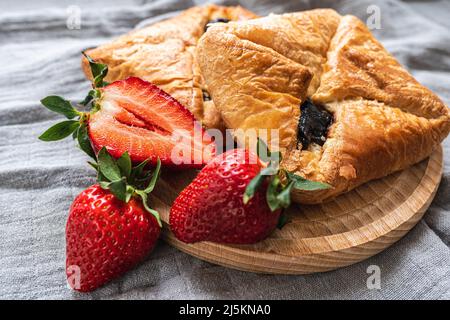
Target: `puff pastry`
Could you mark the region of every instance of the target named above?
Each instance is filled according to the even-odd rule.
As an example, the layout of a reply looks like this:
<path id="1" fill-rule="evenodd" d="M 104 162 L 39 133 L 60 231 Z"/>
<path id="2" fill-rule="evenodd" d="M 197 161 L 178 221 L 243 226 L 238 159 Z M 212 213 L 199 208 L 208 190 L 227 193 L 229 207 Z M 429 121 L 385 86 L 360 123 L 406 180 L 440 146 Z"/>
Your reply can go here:
<path id="1" fill-rule="evenodd" d="M 85 52 L 97 61 L 109 65 L 108 75 L 105 80 L 110 81 L 118 80 L 131 76 L 139 77 L 155 84 L 170 94 L 191 111 L 198 121 L 202 121 L 206 127 L 220 128 L 224 127 L 212 101 L 208 100 L 203 101 L 204 84 L 195 59 L 195 47 L 200 36 L 204 33 L 208 22 L 216 19 L 237 20 L 244 20 L 258 17 L 256 15 L 238 6 L 234 7 L 227 7 L 212 5 L 189 8 L 177 16 L 138 30 L 133 31 L 111 42 Z M 87 77 L 91 77 L 88 61 L 83 57 L 82 66 Z"/>
<path id="2" fill-rule="evenodd" d="M 341 16 L 329 8 L 309 11 L 264 17 L 247 21 L 212 25 L 197 44 L 197 60 L 209 92 L 227 127 L 234 129 L 279 129 L 279 146 L 283 156 L 282 166 L 288 170 L 312 180 L 329 183 L 333 188 L 317 192 L 295 192 L 292 197 L 299 203 L 320 203 L 370 180 L 382 177 L 425 159 L 450 132 L 450 116 L 448 107 L 432 92 L 418 83 L 383 47 L 360 20 L 353 16 Z M 322 107 L 332 114 L 333 121 L 327 132 L 327 137 L 322 146 L 314 143 L 303 150 L 297 139 L 300 105 L 309 97 L 313 103 Z"/>

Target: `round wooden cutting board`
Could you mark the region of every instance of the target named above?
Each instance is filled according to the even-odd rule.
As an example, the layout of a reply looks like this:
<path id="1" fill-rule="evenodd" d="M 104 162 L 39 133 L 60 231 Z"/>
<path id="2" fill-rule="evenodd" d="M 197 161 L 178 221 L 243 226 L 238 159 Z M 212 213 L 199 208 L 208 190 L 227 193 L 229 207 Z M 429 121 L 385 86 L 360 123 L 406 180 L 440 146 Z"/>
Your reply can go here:
<path id="1" fill-rule="evenodd" d="M 165 224 L 164 238 L 168 243 L 187 253 L 210 262 L 237 269 L 263 273 L 290 274 L 302 274 L 327 271 L 355 263 L 377 254 L 404 236 L 421 218 L 433 199 L 441 179 L 443 164 L 443 152 L 440 146 L 429 158 L 405 170 L 366 184 L 325 204 L 317 205 L 294 205 L 288 212 L 290 222 L 281 230 L 276 230 L 268 239 L 253 245 L 225 245 L 208 242 L 202 242 L 194 244 L 186 244 L 177 240 Z M 195 170 L 186 172 L 172 172 L 163 176 L 156 191 L 153 195 L 152 204 L 161 214 L 163 221 L 167 223 L 171 204 L 178 194 L 196 175 Z"/>

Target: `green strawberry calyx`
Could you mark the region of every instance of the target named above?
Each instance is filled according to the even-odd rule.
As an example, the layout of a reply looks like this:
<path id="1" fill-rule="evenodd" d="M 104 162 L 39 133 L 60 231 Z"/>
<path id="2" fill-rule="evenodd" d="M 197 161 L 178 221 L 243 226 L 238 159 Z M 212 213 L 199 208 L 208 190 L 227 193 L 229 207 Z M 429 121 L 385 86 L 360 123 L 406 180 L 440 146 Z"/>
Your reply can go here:
<path id="1" fill-rule="evenodd" d="M 266 195 L 266 200 L 269 207 L 272 212 L 281 209 L 287 209 L 291 204 L 291 193 L 292 189 L 308 191 L 323 190 L 330 188 L 330 184 L 308 180 L 284 169 L 280 168 L 281 156 L 281 152 L 271 152 L 263 140 L 258 139 L 257 148 L 257 152 L 258 156 L 262 161 L 267 163 L 267 166 L 260 171 L 248 184 L 243 196 L 243 201 L 246 205 L 266 180 L 268 184 Z M 287 222 L 286 215 L 280 214 L 279 229 Z"/>
<path id="2" fill-rule="evenodd" d="M 58 96 L 48 96 L 41 100 L 43 106 L 52 111 L 64 116 L 68 119 L 52 126 L 39 136 L 39 139 L 43 141 L 54 141 L 61 140 L 71 135 L 76 139 L 81 150 L 82 150 L 94 160 L 88 163 L 97 170 L 97 179 L 101 187 L 110 191 L 116 198 L 127 203 L 133 197 L 140 197 L 145 208 L 148 212 L 154 215 L 160 227 L 162 226 L 158 212 L 148 206 L 148 194 L 152 192 L 158 179 L 161 165 L 160 159 L 158 157 L 157 164 L 152 172 L 146 168 L 148 160 L 144 161 L 133 167 L 128 152 L 123 153 L 120 158 L 114 159 L 104 146 L 97 155 L 92 146 L 88 133 L 88 122 L 91 114 L 97 112 L 100 108 L 99 102 L 101 98 L 101 88 L 109 84 L 103 80 L 108 72 L 108 68 L 106 64 L 97 63 L 83 52 L 83 54 L 89 62 L 93 78 L 92 89 L 84 99 L 77 106 L 87 108 L 88 112 L 79 111 L 70 101 Z"/>
<path id="3" fill-rule="evenodd" d="M 160 227 L 162 226 L 161 220 L 158 212 L 148 206 L 148 196 L 154 189 L 160 174 L 161 162 L 159 158 L 155 167 L 151 170 L 147 168 L 148 159 L 133 167 L 129 153 L 125 152 L 117 159 L 111 156 L 105 146 L 97 153 L 97 162 L 88 162 L 97 172 L 97 181 L 102 188 L 110 191 L 118 199 L 126 203 L 133 197 L 137 197 L 141 198 L 144 208 L 156 218 Z"/>

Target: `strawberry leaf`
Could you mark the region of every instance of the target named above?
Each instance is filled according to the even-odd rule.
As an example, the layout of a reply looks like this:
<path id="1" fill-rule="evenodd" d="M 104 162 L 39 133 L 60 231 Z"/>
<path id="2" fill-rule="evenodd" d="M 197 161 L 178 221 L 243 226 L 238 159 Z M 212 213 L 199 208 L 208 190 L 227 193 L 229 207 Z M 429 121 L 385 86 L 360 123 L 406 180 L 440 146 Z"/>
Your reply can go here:
<path id="1" fill-rule="evenodd" d="M 277 196 L 278 196 L 278 190 L 281 184 L 280 180 L 278 176 L 274 176 L 271 180 L 268 186 L 266 193 L 266 197 L 267 203 L 269 207 L 272 212 L 275 211 L 281 207 L 280 201 Z"/>
<path id="2" fill-rule="evenodd" d="M 104 189 L 106 189 L 110 190 L 113 195 L 117 198 L 122 201 L 127 202 L 129 201 L 134 191 L 134 190 L 130 191 L 128 187 L 124 178 L 122 178 L 122 179 L 111 182 L 103 181 L 99 181 L 100 186 Z"/>
<path id="3" fill-rule="evenodd" d="M 99 169 L 98 163 L 97 165 L 97 181 L 101 184 L 99 185 L 103 185 L 101 183 L 103 182 L 107 184 L 110 182 L 101 172 Z M 106 187 L 105 188 L 106 190 Z"/>
<path id="4" fill-rule="evenodd" d="M 97 171 L 98 171 L 98 164 L 90 161 L 87 161 L 88 164 Z"/>
<path id="5" fill-rule="evenodd" d="M 108 83 L 103 80 L 106 76 L 108 72 L 108 66 L 105 64 L 95 62 L 95 61 L 84 52 L 81 53 L 86 57 L 87 61 L 88 60 L 93 78 L 93 84 L 95 88 L 103 87 L 107 85 Z"/>
<path id="6" fill-rule="evenodd" d="M 247 186 L 243 196 L 243 203 L 246 204 L 249 202 L 261 185 L 265 178 L 266 177 L 260 174 L 262 173 L 258 173 L 249 183 Z"/>
<path id="7" fill-rule="evenodd" d="M 88 155 L 95 160 L 96 160 L 96 156 L 91 144 L 87 129 L 87 124 L 83 122 L 78 129 L 77 134 L 77 138 L 79 145 L 80 148 Z"/>
<path id="8" fill-rule="evenodd" d="M 131 159 L 128 153 L 129 152 L 124 152 L 118 160 L 117 158 L 117 165 L 119 166 L 120 172 L 122 176 L 129 177 L 131 173 L 132 166 Z"/>
<path id="9" fill-rule="evenodd" d="M 136 166 L 132 168 L 130 176 L 130 180 L 129 182 L 134 184 L 138 182 L 143 175 L 145 166 L 146 166 L 149 160 L 148 158 L 147 160 L 145 160 Z"/>
<path id="10" fill-rule="evenodd" d="M 80 102 L 81 105 L 86 106 L 92 101 L 95 99 L 101 98 L 100 97 L 101 95 L 100 90 L 96 89 L 91 89 L 88 94 L 84 99 L 84 100 Z"/>
<path id="11" fill-rule="evenodd" d="M 276 196 L 279 203 L 280 207 L 284 208 L 288 208 L 290 206 L 291 202 L 291 191 L 294 185 L 294 181 L 290 181 L 288 185 L 282 189 L 280 193 Z"/>
<path id="12" fill-rule="evenodd" d="M 285 171 L 286 175 L 289 180 L 294 182 L 294 183 L 293 187 L 298 190 L 310 191 L 323 190 L 331 188 L 332 187 L 328 184 L 320 182 L 312 181 L 311 181 L 299 176 L 287 171 Z"/>
<path id="13" fill-rule="evenodd" d="M 40 101 L 45 107 L 52 111 L 60 114 L 65 116 L 66 118 L 71 119 L 81 115 L 81 113 L 74 108 L 69 101 L 62 98 L 63 97 L 55 96 L 48 96 L 46 97 Z"/>
<path id="14" fill-rule="evenodd" d="M 99 152 L 97 157 L 98 159 L 99 172 L 108 180 L 112 182 L 116 181 L 121 179 L 121 173 L 119 167 L 113 157 L 110 155 L 105 147 L 103 147 Z"/>
<path id="15" fill-rule="evenodd" d="M 159 177 L 161 165 L 161 162 L 159 158 L 157 160 L 157 164 L 153 172 L 152 176 L 148 185 L 144 192 L 148 194 L 148 193 L 152 192 L 154 188 Z"/>
<path id="16" fill-rule="evenodd" d="M 88 94 L 79 104 L 85 106 L 89 104 L 93 99 L 94 98 L 92 94 L 91 96 L 91 92 L 95 91 L 94 90 L 90 90 Z"/>
<path id="17" fill-rule="evenodd" d="M 155 217 L 160 227 L 162 227 L 162 224 L 159 213 L 155 210 L 149 207 L 147 202 L 148 200 L 148 194 L 141 190 L 136 190 L 135 192 L 142 198 L 142 202 L 144 206 L 145 209 Z"/>
<path id="18" fill-rule="evenodd" d="M 108 189 L 120 200 L 126 202 L 127 196 L 127 185 L 124 179 L 119 179 L 121 180 L 114 181 L 109 183 L 108 185 Z"/>
<path id="19" fill-rule="evenodd" d="M 159 213 L 155 210 L 149 207 L 147 206 L 149 205 L 144 204 L 144 206 L 148 212 L 149 212 L 155 217 L 157 221 L 159 226 L 162 227 L 162 224 Z"/>
<path id="20" fill-rule="evenodd" d="M 98 181 L 100 186 L 104 189 L 109 189 L 109 186 L 110 182 L 102 180 L 100 180 Z"/>
<path id="21" fill-rule="evenodd" d="M 261 170 L 248 184 L 244 193 L 243 200 L 244 204 L 247 204 L 257 191 L 260 187 L 265 178 L 272 175 L 277 174 L 278 170 L 277 169 L 273 164 L 274 163 L 269 163 L 269 166 Z"/>
<path id="22" fill-rule="evenodd" d="M 132 186 L 128 185 L 126 187 L 126 196 L 125 201 L 127 204 L 133 195 L 135 191 L 135 190 Z"/>
<path id="23" fill-rule="evenodd" d="M 44 132 L 44 133 L 39 136 L 39 139 L 43 141 L 55 141 L 63 139 L 70 135 L 76 130 L 78 129 L 79 125 L 79 121 L 73 120 L 68 120 L 56 124 L 51 127 Z"/>

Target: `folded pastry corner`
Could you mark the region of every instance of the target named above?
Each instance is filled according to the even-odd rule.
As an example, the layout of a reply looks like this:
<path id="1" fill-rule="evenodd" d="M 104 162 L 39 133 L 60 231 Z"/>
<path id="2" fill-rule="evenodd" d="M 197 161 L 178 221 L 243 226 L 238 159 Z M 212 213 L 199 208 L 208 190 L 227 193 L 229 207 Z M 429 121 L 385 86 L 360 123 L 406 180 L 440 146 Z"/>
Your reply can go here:
<path id="1" fill-rule="evenodd" d="M 175 98 L 192 112 L 198 121 L 202 121 L 207 128 L 219 128 L 223 127 L 220 116 L 209 96 L 198 67 L 194 53 L 197 41 L 211 23 L 252 19 L 258 16 L 240 6 L 228 7 L 212 5 L 193 7 L 172 18 L 157 23 L 131 32 L 97 48 L 85 50 L 87 54 L 98 62 L 107 64 L 109 68 L 108 75 L 105 80 L 110 82 L 132 76 L 138 77 L 151 82 L 163 89 Z M 91 78 L 90 68 L 87 60 L 82 57 L 82 68 L 87 77 Z"/>
<path id="2" fill-rule="evenodd" d="M 242 129 L 241 131 L 236 131 L 236 138 L 244 143 L 246 129 L 279 129 L 279 148 L 286 149 L 294 145 L 300 110 L 297 106 L 304 100 L 312 74 L 306 67 L 294 62 L 270 48 L 245 39 L 239 38 L 236 34 L 229 32 L 228 23 L 214 28 L 216 32 L 211 32 L 199 42 L 197 59 L 202 69 L 202 73 L 208 80 L 208 88 L 215 105 L 220 107 L 220 112 L 227 128 Z"/>
<path id="3" fill-rule="evenodd" d="M 333 188 L 320 191 L 294 191 L 293 199 L 302 203 L 320 203 L 352 189 L 361 184 L 403 169 L 428 157 L 450 131 L 450 113 L 446 105 L 432 92 L 418 83 L 383 47 L 360 20 L 352 16 L 341 16 L 329 8 L 265 17 L 246 21 L 214 25 L 201 37 L 197 46 L 197 59 L 208 90 L 227 128 L 238 129 L 278 129 L 279 145 L 283 155 L 282 167 L 311 180 L 329 183 Z"/>

